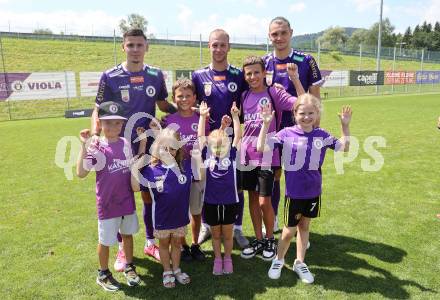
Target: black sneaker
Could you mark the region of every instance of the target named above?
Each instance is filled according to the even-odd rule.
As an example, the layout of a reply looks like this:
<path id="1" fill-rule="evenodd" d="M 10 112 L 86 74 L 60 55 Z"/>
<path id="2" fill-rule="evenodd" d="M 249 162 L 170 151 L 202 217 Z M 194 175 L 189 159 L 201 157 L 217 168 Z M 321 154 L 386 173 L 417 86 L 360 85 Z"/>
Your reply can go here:
<path id="1" fill-rule="evenodd" d="M 196 244 L 192 244 L 190 249 L 192 258 L 198 261 L 202 261 L 205 260 L 205 255 L 200 248 L 200 245 Z"/>
<path id="2" fill-rule="evenodd" d="M 124 275 L 127 280 L 127 284 L 130 286 L 135 286 L 139 285 L 140 281 L 140 278 L 136 272 L 136 267 L 131 263 L 129 264 L 127 264 L 124 270 Z"/>
<path id="3" fill-rule="evenodd" d="M 108 269 L 103 271 L 99 270 L 98 271 L 98 275 L 96 279 L 97 284 L 101 286 L 104 290 L 111 292 L 114 292 L 120 289 L 120 285 L 119 282 L 114 279 L 111 272 Z"/>
<path id="4" fill-rule="evenodd" d="M 270 261 L 274 259 L 277 253 L 277 243 L 276 241 L 273 237 L 269 239 L 265 239 L 264 242 L 265 243 L 264 248 L 262 252 L 262 256 L 263 260 L 268 261 Z"/>
<path id="5" fill-rule="evenodd" d="M 243 249 L 241 253 L 241 257 L 247 259 L 252 258 L 258 254 L 261 254 L 263 251 L 265 244 L 266 243 L 262 240 L 260 240 L 254 239 L 247 247 Z"/>
<path id="6" fill-rule="evenodd" d="M 194 260 L 191 254 L 190 247 L 187 245 L 182 245 L 181 252 L 181 260 L 187 262 Z"/>

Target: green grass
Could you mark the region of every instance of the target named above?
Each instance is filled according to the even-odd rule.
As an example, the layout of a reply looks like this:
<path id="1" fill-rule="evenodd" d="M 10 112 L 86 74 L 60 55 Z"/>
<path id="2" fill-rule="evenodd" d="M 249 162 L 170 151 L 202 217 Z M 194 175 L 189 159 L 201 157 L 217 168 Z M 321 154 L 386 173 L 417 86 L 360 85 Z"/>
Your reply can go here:
<path id="1" fill-rule="evenodd" d="M 332 153 L 328 153 L 323 170 L 324 185 L 321 217 L 312 222 L 311 247 L 307 254 L 306 260 L 317 281 L 312 285 L 301 284 L 291 269 L 284 269 L 280 281 L 270 281 L 267 277 L 268 263 L 259 259 L 241 260 L 238 249 L 233 252 L 235 272 L 232 276 L 216 278 L 212 274 L 212 249 L 209 243 L 202 245 L 209 257 L 206 263 L 183 263 L 183 269 L 191 275 L 193 281 L 190 286 L 167 290 L 161 287 L 161 265 L 143 255 L 144 227 L 135 237 L 135 262 L 143 281 L 139 288 L 126 288 L 115 294 L 106 293 L 94 283 L 97 266 L 97 227 L 94 192 L 94 175 L 90 174 L 85 180 L 67 180 L 62 170 L 54 164 L 56 144 L 63 136 L 77 136 L 79 130 L 89 126 L 89 119 L 67 119 L 59 118 L 5 122 L 0 122 L 0 135 L 2 142 L 0 153 L 2 183 L 0 187 L 0 270 L 0 288 L 4 299 L 58 299 L 71 298 L 94 299 L 144 298 L 215 299 L 285 298 L 364 299 L 388 298 L 401 299 L 433 299 L 439 297 L 440 246 L 438 234 L 440 223 L 434 216 L 440 212 L 437 163 L 439 151 L 440 133 L 435 127 L 440 99 L 438 95 L 423 95 L 346 98 L 326 101 L 322 126 L 335 134 L 340 133 L 336 113 L 343 103 L 352 105 L 354 112 L 351 132 L 361 143 L 358 158 L 344 166 L 344 175 L 336 175 Z M 386 162 L 379 172 L 363 172 L 360 160 L 371 158 L 362 147 L 367 136 L 384 136 L 387 147 L 378 149 Z M 246 201 L 244 231 L 249 238 L 253 235 Z M 285 260 L 291 268 L 294 258 L 294 242 Z M 138 213 L 141 217 L 142 204 L 138 197 L 137 202 Z M 115 248 L 112 248 L 110 265 L 114 262 Z M 122 281 L 123 276 L 116 273 L 116 278 Z"/>

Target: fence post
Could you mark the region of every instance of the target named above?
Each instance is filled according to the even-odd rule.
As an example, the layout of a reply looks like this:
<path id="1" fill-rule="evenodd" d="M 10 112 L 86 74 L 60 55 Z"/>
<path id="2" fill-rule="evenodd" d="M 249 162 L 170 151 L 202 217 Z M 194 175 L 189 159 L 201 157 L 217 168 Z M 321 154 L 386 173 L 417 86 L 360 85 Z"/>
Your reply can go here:
<path id="1" fill-rule="evenodd" d="M 424 55 L 424 48 L 422 49 L 421 58 L 421 65 L 420 69 L 423 75 L 423 71 Z M 421 93 L 422 84 L 423 80 L 420 80 L 419 89 L 419 93 Z"/>
<path id="2" fill-rule="evenodd" d="M 270 39 L 266 38 L 266 53 L 270 52 L 269 51 L 269 40 Z"/>
<path id="3" fill-rule="evenodd" d="M 2 37 L 1 32 L 0 35 L 0 52 L 2 61 L 4 80 L 5 84 L 6 96 L 8 97 L 10 94 L 10 89 L 8 77 L 6 70 L 4 54 L 3 50 Z M 7 102 L 8 112 L 9 120 L 12 120 L 11 114 L 10 103 L 9 99 L 4 100 Z"/>
<path id="4" fill-rule="evenodd" d="M 394 48 L 393 61 L 392 70 L 393 74 L 392 81 L 393 79 L 392 86 L 392 94 L 394 94 L 394 76 L 395 70 L 396 54 L 396 45 Z"/>
<path id="5" fill-rule="evenodd" d="M 115 28 L 114 30 L 113 39 L 114 47 L 113 51 L 114 59 L 114 63 L 115 67 L 117 65 L 117 61 L 116 46 L 116 39 Z"/>
<path id="6" fill-rule="evenodd" d="M 320 40 L 318 40 L 318 52 L 317 57 L 318 55 L 318 60 L 317 65 L 318 63 L 318 68 L 320 68 L 320 59 L 321 45 Z"/>
<path id="7" fill-rule="evenodd" d="M 70 108 L 70 95 L 69 84 L 68 80 L 67 71 L 64 71 L 65 79 L 66 90 L 66 94 L 67 98 L 66 97 L 67 103 L 67 110 L 71 109 Z"/>
<path id="8" fill-rule="evenodd" d="M 200 54 L 200 66 L 202 69 L 203 65 L 203 60 L 202 45 L 202 34 L 200 34 L 200 40 L 199 38 L 200 44 L 199 42 Z"/>
<path id="9" fill-rule="evenodd" d="M 362 61 L 362 44 L 360 44 L 359 47 L 360 48 L 359 51 L 359 66 L 358 71 L 361 71 Z M 358 89 L 358 96 L 360 96 L 360 90 L 361 88 L 359 84 Z"/>

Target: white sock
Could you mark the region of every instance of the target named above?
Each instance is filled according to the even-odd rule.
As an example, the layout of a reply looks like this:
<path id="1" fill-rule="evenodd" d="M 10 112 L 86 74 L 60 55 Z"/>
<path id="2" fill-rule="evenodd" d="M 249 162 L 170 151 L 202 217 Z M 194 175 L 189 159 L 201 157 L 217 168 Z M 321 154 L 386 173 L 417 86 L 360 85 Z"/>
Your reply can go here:
<path id="1" fill-rule="evenodd" d="M 208 224 L 204 223 L 202 223 L 202 224 L 205 228 L 210 229 L 210 226 Z"/>
<path id="2" fill-rule="evenodd" d="M 147 239 L 146 242 L 146 246 L 149 247 L 153 245 L 155 245 L 155 239 Z"/>
<path id="3" fill-rule="evenodd" d="M 233 226 L 234 230 L 237 230 L 242 231 L 242 225 L 235 225 Z"/>

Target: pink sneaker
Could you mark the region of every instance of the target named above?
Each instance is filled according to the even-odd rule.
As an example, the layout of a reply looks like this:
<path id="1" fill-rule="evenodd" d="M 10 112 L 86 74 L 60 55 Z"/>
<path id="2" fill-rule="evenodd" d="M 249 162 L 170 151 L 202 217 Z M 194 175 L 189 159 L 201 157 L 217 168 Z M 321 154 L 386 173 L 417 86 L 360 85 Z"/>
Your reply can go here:
<path id="1" fill-rule="evenodd" d="M 152 257 L 158 261 L 160 261 L 159 247 L 154 244 L 152 244 L 152 245 L 144 247 L 144 254 Z"/>
<path id="2" fill-rule="evenodd" d="M 223 273 L 223 262 L 221 258 L 215 258 L 214 261 L 213 270 L 213 274 L 216 275 L 222 275 Z"/>
<path id="3" fill-rule="evenodd" d="M 114 264 L 114 268 L 116 272 L 120 272 L 124 271 L 126 264 L 126 259 L 125 254 L 123 250 L 118 250 L 116 259 Z"/>
<path id="4" fill-rule="evenodd" d="M 231 274 L 233 273 L 233 269 L 232 258 L 227 258 L 225 257 L 223 261 L 223 274 Z"/>

